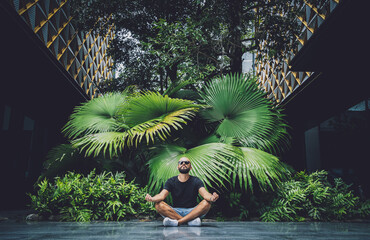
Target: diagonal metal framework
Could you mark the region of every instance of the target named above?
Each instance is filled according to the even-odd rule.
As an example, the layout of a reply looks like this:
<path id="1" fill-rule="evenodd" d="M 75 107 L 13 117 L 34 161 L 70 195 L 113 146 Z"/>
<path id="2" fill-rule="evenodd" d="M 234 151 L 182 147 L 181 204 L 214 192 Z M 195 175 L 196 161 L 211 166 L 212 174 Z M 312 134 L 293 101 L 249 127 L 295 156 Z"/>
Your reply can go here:
<path id="1" fill-rule="evenodd" d="M 109 42 L 114 36 L 111 25 L 105 36 L 100 36 L 91 32 L 85 33 L 77 31 L 71 22 L 72 18 L 70 12 L 70 7 L 67 0 L 8 0 L 21 17 L 29 26 L 62 65 L 78 83 L 83 90 L 91 99 L 98 95 L 98 91 L 97 87 L 102 79 L 112 78 L 113 74 L 110 67 L 113 65 L 113 60 L 106 55 Z"/>
<path id="2" fill-rule="evenodd" d="M 298 46 L 297 48 L 292 50 L 286 54 L 286 59 L 282 61 L 277 61 L 279 60 L 269 58 L 266 56 L 262 56 L 262 60 L 256 64 L 256 71 L 259 76 L 259 86 L 267 93 L 269 98 L 273 100 L 278 104 L 282 103 L 287 97 L 295 91 L 315 73 L 311 72 L 294 72 L 289 70 L 289 63 L 293 58 L 307 42 L 315 31 L 316 31 L 341 0 L 329 0 L 319 9 L 307 2 L 300 6 L 302 15 L 296 17 L 301 30 L 299 36 L 297 36 Z M 262 53 L 258 51 L 257 55 L 262 55 Z M 262 47 L 264 46 L 264 42 L 262 42 Z"/>

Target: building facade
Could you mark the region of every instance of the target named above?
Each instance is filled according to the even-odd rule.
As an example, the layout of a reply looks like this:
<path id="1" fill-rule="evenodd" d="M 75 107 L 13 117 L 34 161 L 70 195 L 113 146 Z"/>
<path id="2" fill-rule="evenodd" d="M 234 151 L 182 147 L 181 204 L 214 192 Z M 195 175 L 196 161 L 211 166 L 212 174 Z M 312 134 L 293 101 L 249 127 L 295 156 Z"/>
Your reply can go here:
<path id="1" fill-rule="evenodd" d="M 5 0 L 0 2 L 0 24 L 1 28 L 0 49 L 2 60 L 0 67 L 1 72 L 0 121 L 0 185 L 3 193 L 0 204 L 0 209 L 7 209 L 24 207 L 29 200 L 24 193 L 32 191 L 34 183 L 42 170 L 42 165 L 48 151 L 53 147 L 65 141 L 60 130 L 67 121 L 75 106 L 99 95 L 99 82 L 104 79 L 110 79 L 113 75 L 111 67 L 113 63 L 112 59 L 107 56 L 107 50 L 114 33 L 111 26 L 104 37 L 90 32 L 80 32 L 73 26 L 69 3 L 65 0 Z"/>
<path id="2" fill-rule="evenodd" d="M 67 0 L 9 0 L 10 4 L 19 15 L 27 24 L 66 70 L 76 81 L 90 99 L 98 95 L 98 85 L 101 80 L 112 78 L 112 72 L 110 68 L 113 64 L 112 58 L 106 56 L 109 40 L 113 38 L 112 26 L 110 26 L 107 35 L 100 36 L 91 32 L 78 32 L 71 22 L 72 18 L 70 11 L 70 6 Z"/>
<path id="3" fill-rule="evenodd" d="M 320 8 L 307 2 L 301 6 L 301 15 L 296 18 L 301 27 L 301 32 L 297 37 L 298 47 L 286 54 L 287 58 L 281 62 L 275 59 L 265 58 L 257 64 L 256 70 L 260 77 L 259 82 L 260 86 L 276 104 L 283 106 L 289 123 L 292 127 L 292 143 L 291 150 L 282 158 L 297 169 L 312 171 L 325 168 L 332 177 L 341 177 L 349 183 L 353 184 L 354 189 L 357 193 L 369 196 L 370 192 L 369 185 L 370 180 L 363 166 L 369 158 L 366 149 L 370 147 L 370 113 L 369 109 L 370 85 L 370 80 L 367 73 L 368 63 L 369 44 L 363 37 L 370 22 L 366 15 L 366 10 L 369 6 L 369 1 L 363 0 L 327 0 Z"/>
<path id="4" fill-rule="evenodd" d="M 302 4 L 300 7 L 301 16 L 297 16 L 297 22 L 300 26 L 300 34 L 297 38 L 298 45 L 296 49 L 291 49 L 291 51 L 286 53 L 286 58 L 282 61 L 265 57 L 257 64 L 256 69 L 257 73 L 260 75 L 259 82 L 260 87 L 266 92 L 267 92 L 269 97 L 279 104 L 288 99 L 290 95 L 294 95 L 294 92 L 298 92 L 300 88 L 307 80 L 312 79 L 314 72 L 308 71 L 291 71 L 290 62 L 294 57 L 309 40 L 314 33 L 329 16 L 339 3 L 340 0 L 328 0 L 326 4 L 319 9 L 311 4 Z M 263 42 L 261 44 L 263 47 Z M 258 55 L 262 53 L 257 53 Z"/>

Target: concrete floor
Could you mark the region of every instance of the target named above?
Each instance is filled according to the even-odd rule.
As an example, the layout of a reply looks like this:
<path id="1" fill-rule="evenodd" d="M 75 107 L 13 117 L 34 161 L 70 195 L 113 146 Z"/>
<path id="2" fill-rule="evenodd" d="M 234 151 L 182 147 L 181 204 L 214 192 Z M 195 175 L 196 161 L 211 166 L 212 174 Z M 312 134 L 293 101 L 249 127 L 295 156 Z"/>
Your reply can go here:
<path id="1" fill-rule="evenodd" d="M 132 221 L 126 222 L 93 222 L 89 223 L 43 222 L 3 221 L 0 224 L 0 240 L 21 239 L 98 239 L 108 239 L 251 239 L 255 240 L 260 239 L 294 239 L 337 240 L 339 239 L 362 240 L 370 239 L 370 223 L 319 223 L 315 222 L 295 223 L 275 223 L 253 222 L 205 222 L 202 227 L 190 227 L 186 226 L 176 227 L 163 227 L 161 221 L 147 222 Z"/>

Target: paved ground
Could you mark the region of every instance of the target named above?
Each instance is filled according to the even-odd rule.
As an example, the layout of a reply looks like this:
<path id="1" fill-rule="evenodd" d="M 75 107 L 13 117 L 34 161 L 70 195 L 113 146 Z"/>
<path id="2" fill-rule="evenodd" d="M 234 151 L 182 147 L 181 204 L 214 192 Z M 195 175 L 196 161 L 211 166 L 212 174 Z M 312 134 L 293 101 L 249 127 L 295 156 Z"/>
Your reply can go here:
<path id="1" fill-rule="evenodd" d="M 361 240 L 365 240 L 370 239 L 370 223 L 274 223 L 252 222 L 205 222 L 202 227 L 190 227 L 186 226 L 176 227 L 163 227 L 161 221 L 147 222 L 132 221 L 126 222 L 103 222 L 81 223 L 51 222 L 36 222 L 14 221 L 6 220 L 0 222 L 0 240 L 17 239 L 97 239 L 101 240 L 106 239 L 251 239 L 255 240 L 262 239 L 295 239 L 336 240 L 340 239 Z"/>

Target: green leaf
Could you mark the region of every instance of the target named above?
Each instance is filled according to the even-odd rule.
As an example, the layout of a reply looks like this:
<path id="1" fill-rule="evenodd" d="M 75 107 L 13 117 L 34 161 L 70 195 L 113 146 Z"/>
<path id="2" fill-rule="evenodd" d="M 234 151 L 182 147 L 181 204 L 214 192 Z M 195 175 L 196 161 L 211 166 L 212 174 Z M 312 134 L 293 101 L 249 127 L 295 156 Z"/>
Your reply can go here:
<path id="1" fill-rule="evenodd" d="M 107 154 L 112 157 L 113 156 L 117 156 L 124 148 L 126 144 L 128 133 L 126 132 L 104 132 L 100 133 L 90 134 L 77 139 L 71 141 L 74 147 L 81 149 L 81 151 L 85 151 L 85 156 L 92 156 L 90 155 L 98 156 L 101 152 L 105 155 Z"/>
<path id="2" fill-rule="evenodd" d="M 280 162 L 277 157 L 263 151 L 257 149 L 244 147 L 233 147 L 236 149 L 234 151 L 238 153 L 236 158 L 229 159 L 233 167 L 229 173 L 232 178 L 232 182 L 235 187 L 237 178 L 238 179 L 240 187 L 247 190 L 248 188 L 253 192 L 253 188 L 252 175 L 258 183 L 261 189 L 265 190 L 269 187 L 273 188 L 274 185 L 286 179 L 286 177 L 290 175 L 290 172 L 286 166 L 286 165 Z"/>
<path id="3" fill-rule="evenodd" d="M 110 93 L 84 103 L 74 109 L 74 112 L 71 116 L 69 121 L 64 128 L 63 132 L 68 138 L 73 139 L 90 134 L 113 131 L 117 131 L 128 128 L 120 118 L 119 112 L 123 107 L 126 102 L 127 97 L 127 93 Z"/>
<path id="4" fill-rule="evenodd" d="M 189 149 L 173 145 L 166 145 L 157 149 L 157 154 L 152 158 L 148 162 L 150 172 L 149 181 L 149 189 L 153 192 L 158 192 L 169 178 L 178 175 L 177 165 L 178 161 L 181 157 L 187 157 L 191 161 L 192 169 L 190 172 L 191 175 L 199 177 L 206 185 L 215 187 L 224 185 L 225 182 L 229 182 L 229 177 L 226 173 L 231 170 L 232 166 L 230 163 L 229 159 L 235 157 L 235 153 L 233 147 L 230 145 L 222 143 L 209 143 Z"/>
<path id="5" fill-rule="evenodd" d="M 223 137 L 230 137 L 238 139 L 240 143 L 247 147 L 253 147 L 273 153 L 277 153 L 288 146 L 289 140 L 289 136 L 286 130 L 286 126 L 279 109 L 273 106 L 271 102 L 266 99 L 266 95 L 263 91 L 259 89 L 257 84 L 254 79 L 237 74 L 231 75 L 231 74 L 218 79 L 215 79 L 207 85 L 201 95 L 205 103 L 211 107 L 201 112 L 202 116 L 210 122 L 215 122 L 219 123 L 215 132 Z"/>
<path id="6" fill-rule="evenodd" d="M 136 146 L 145 139 L 147 144 L 159 140 L 163 141 L 170 135 L 171 131 L 180 129 L 194 116 L 196 111 L 203 106 L 195 104 L 193 101 L 178 99 L 174 99 L 154 92 L 146 92 L 129 97 L 123 94 L 111 94 L 95 99 L 76 108 L 75 112 L 66 126 L 64 131 L 72 140 L 73 146 L 85 151 L 86 156 L 96 156 L 101 153 L 108 154 L 110 157 L 118 155 L 127 146 Z"/>

